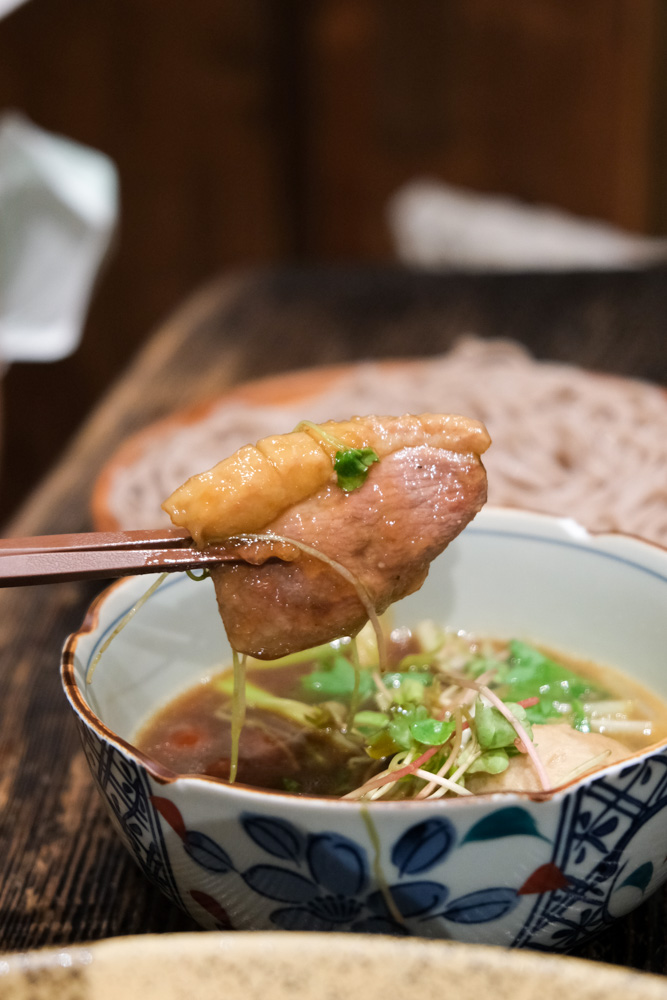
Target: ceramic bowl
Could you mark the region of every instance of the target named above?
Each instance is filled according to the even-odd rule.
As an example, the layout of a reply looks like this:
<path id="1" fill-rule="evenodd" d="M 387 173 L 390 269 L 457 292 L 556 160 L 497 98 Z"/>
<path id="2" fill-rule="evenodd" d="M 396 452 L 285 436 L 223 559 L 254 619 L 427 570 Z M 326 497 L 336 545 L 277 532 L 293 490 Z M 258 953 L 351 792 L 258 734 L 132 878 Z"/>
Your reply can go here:
<path id="1" fill-rule="evenodd" d="M 150 577 L 118 581 L 94 602 L 83 625 L 65 644 L 62 673 L 65 691 L 79 723 L 90 768 L 121 837 L 149 879 L 207 928 L 382 932 L 545 949 L 570 949 L 643 901 L 667 878 L 667 741 L 546 794 L 507 793 L 433 802 L 358 803 L 262 791 L 209 778 L 174 775 L 132 747 L 133 735 L 158 707 L 229 662 L 230 656 L 210 585 L 174 574 L 154 594 L 104 652 L 91 685 L 84 678 L 97 649 L 149 585 Z M 409 624 L 426 617 L 481 635 L 521 638 L 624 670 L 667 699 L 667 550 L 618 533 L 593 536 L 570 520 L 511 510 L 485 509 L 433 565 L 423 589 L 395 606 L 395 622 Z M 386 904 L 387 886 L 394 902 L 393 914 Z"/>

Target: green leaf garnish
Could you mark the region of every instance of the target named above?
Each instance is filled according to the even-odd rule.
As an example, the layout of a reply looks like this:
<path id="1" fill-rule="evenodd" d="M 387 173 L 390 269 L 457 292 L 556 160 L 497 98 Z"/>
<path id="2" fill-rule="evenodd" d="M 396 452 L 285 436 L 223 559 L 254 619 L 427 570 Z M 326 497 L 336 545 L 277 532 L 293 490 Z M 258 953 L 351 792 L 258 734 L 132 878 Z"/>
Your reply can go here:
<path id="1" fill-rule="evenodd" d="M 411 736 L 420 743 L 431 746 L 440 746 L 446 742 L 456 729 L 456 725 L 453 720 L 443 721 L 431 718 L 412 721 L 410 728 Z"/>
<path id="2" fill-rule="evenodd" d="M 442 721 L 431 717 L 425 706 L 417 705 L 407 709 L 397 706 L 392 709 L 392 717 L 386 730 L 381 734 L 383 747 L 387 747 L 389 739 L 393 744 L 392 752 L 409 749 L 418 744 L 433 746 L 439 746 L 445 743 L 456 729 L 454 720 Z"/>
<path id="3" fill-rule="evenodd" d="M 363 735 L 372 742 L 379 734 L 382 730 L 386 729 L 389 723 L 389 718 L 387 714 L 382 712 L 371 710 L 363 710 L 355 714 L 353 722 L 355 728 Z"/>
<path id="4" fill-rule="evenodd" d="M 539 703 L 527 709 L 527 718 L 532 724 L 548 722 L 558 718 L 585 732 L 588 724 L 582 706 L 582 701 L 606 696 L 604 690 L 589 679 L 552 660 L 529 644 L 514 639 L 509 644 L 510 658 L 504 673 L 498 678 L 501 687 L 498 692 L 504 700 L 521 701 L 533 697 L 539 697 Z"/>
<path id="5" fill-rule="evenodd" d="M 475 656 L 469 660 L 464 669 L 467 676 L 475 679 L 488 671 L 493 671 L 493 675 L 491 683 L 495 686 L 503 681 L 507 673 L 508 667 L 506 662 L 494 658 Z"/>
<path id="6" fill-rule="evenodd" d="M 513 726 L 496 707 L 485 704 L 479 697 L 475 705 L 474 728 L 481 747 L 485 750 L 494 750 L 514 745 L 517 733 Z M 506 703 L 507 707 L 510 711 L 526 730 L 528 736 L 532 738 L 532 730 L 527 718 L 526 710 L 518 704 Z"/>
<path id="7" fill-rule="evenodd" d="M 335 656 L 331 662 L 323 664 L 301 679 L 301 685 L 310 695 L 320 700 L 345 700 L 351 698 L 355 692 L 355 680 L 356 676 L 354 667 L 344 656 Z M 361 669 L 359 673 L 359 682 L 358 697 L 361 702 L 372 693 L 375 687 L 370 670 Z"/>
<path id="8" fill-rule="evenodd" d="M 410 729 L 410 723 L 416 718 L 415 713 L 420 709 L 415 709 L 407 711 L 394 709 L 392 717 L 388 727 L 387 733 L 391 738 L 397 750 L 406 750 L 411 748 L 413 740 Z M 420 706 L 421 710 L 419 717 L 425 718 L 428 714 L 424 708 Z"/>
<path id="9" fill-rule="evenodd" d="M 403 748 L 395 742 L 388 728 L 384 728 L 368 739 L 365 749 L 366 754 L 374 760 L 379 760 L 393 755 Z"/>
<path id="10" fill-rule="evenodd" d="M 563 702 L 599 692 L 600 688 L 590 681 L 549 658 L 528 644 L 513 639 L 510 645 L 510 655 L 509 668 L 501 681 L 508 686 L 510 699 L 518 701 L 538 695 L 548 695 Z"/>
<path id="11" fill-rule="evenodd" d="M 484 752 L 468 767 L 466 773 L 483 772 L 493 774 L 501 773 L 506 770 L 509 764 L 509 757 L 506 749 L 498 748 L 499 749 L 489 750 Z"/>
<path id="12" fill-rule="evenodd" d="M 353 448 L 337 451 L 334 460 L 334 470 L 337 476 L 337 482 L 340 488 L 348 493 L 362 486 L 366 479 L 371 465 L 380 460 L 377 454 L 370 446 L 359 449 Z"/>
<path id="13" fill-rule="evenodd" d="M 384 674 L 382 678 L 385 687 L 390 694 L 394 703 L 401 706 L 418 705 L 423 703 L 425 695 L 425 689 L 433 683 L 433 675 L 425 672 L 406 671 L 388 673 Z"/>
<path id="14" fill-rule="evenodd" d="M 379 456 L 371 447 L 355 448 L 348 448 L 343 440 L 334 436 L 325 430 L 319 425 L 307 420 L 302 420 L 295 429 L 311 431 L 331 446 L 337 448 L 334 459 L 334 469 L 337 475 L 338 486 L 345 491 L 350 492 L 362 486 L 366 479 L 370 466 L 375 462 L 379 462 Z"/>

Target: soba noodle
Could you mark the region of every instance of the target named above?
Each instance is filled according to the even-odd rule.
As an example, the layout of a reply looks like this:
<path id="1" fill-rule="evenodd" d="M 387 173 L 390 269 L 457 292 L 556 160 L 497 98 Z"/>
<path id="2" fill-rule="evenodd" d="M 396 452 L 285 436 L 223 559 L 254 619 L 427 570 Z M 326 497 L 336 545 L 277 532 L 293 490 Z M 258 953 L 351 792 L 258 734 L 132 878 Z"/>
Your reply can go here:
<path id="1" fill-rule="evenodd" d="M 651 384 L 592 374 L 561 363 L 536 362 L 515 342 L 463 339 L 447 354 L 424 363 L 408 361 L 394 369 L 369 363 L 356 366 L 349 375 L 312 400 L 300 399 L 291 407 L 267 407 L 222 402 L 202 420 L 159 437 L 141 458 L 117 473 L 109 492 L 109 508 L 122 527 L 154 527 L 161 500 L 185 479 L 249 442 L 296 424 L 305 416 L 315 422 L 343 418 L 351 413 L 452 412 L 483 420 L 492 435 L 493 446 L 485 457 L 489 483 L 489 503 L 517 506 L 572 517 L 592 530 L 624 530 L 667 545 L 667 393 Z"/>

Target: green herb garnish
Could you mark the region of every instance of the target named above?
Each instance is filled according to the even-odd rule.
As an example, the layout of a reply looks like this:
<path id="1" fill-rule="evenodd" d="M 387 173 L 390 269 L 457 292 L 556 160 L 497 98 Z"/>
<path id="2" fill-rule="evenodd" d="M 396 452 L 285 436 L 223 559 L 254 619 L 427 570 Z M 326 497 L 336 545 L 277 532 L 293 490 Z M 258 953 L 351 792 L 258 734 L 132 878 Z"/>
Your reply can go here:
<path id="1" fill-rule="evenodd" d="M 490 750 L 484 752 L 472 762 L 467 769 L 466 773 L 470 774 L 478 772 L 483 772 L 493 774 L 501 773 L 506 770 L 509 764 L 509 756 L 507 750 L 499 747 L 498 749 Z"/>
<path id="2" fill-rule="evenodd" d="M 329 445 L 337 449 L 334 459 L 334 469 L 336 473 L 338 486 L 346 492 L 350 492 L 362 486 L 366 479 L 371 465 L 380 460 L 376 452 L 370 447 L 356 448 L 348 448 L 345 442 L 324 430 L 321 426 L 305 419 L 298 424 L 296 430 L 304 429 L 314 433 Z"/>
<path id="3" fill-rule="evenodd" d="M 391 696 L 393 703 L 403 706 L 408 706 L 412 704 L 423 704 L 427 688 L 433 684 L 433 675 L 425 672 L 407 671 L 385 673 L 382 678 L 385 687 Z"/>
<path id="4" fill-rule="evenodd" d="M 500 688 L 499 692 L 504 701 L 519 701 L 538 696 L 539 702 L 527 709 L 527 720 L 532 723 L 543 723 L 559 718 L 569 722 L 576 728 L 586 732 L 587 723 L 582 704 L 583 699 L 604 697 L 606 692 L 589 679 L 556 662 L 528 644 L 513 639 L 510 643 L 510 659 L 504 670 L 497 678 Z"/>
<path id="5" fill-rule="evenodd" d="M 484 703 L 481 698 L 478 698 L 475 705 L 475 713 L 473 724 L 478 741 L 483 750 L 495 750 L 512 746 L 517 738 L 517 732 L 507 718 L 495 707 Z M 506 707 L 522 725 L 525 729 L 528 736 L 532 738 L 532 732 L 526 710 L 520 705 L 514 703 L 506 702 Z"/>
<path id="6" fill-rule="evenodd" d="M 375 451 L 369 447 L 359 449 L 353 448 L 337 451 L 334 460 L 334 470 L 337 476 L 337 484 L 346 492 L 350 492 L 362 486 L 368 475 L 369 469 L 372 464 L 379 461 L 379 457 Z"/>
<path id="7" fill-rule="evenodd" d="M 375 687 L 370 670 L 359 670 L 358 680 L 353 664 L 343 656 L 337 655 L 328 663 L 324 663 L 301 679 L 301 685 L 311 696 L 319 700 L 345 700 L 352 697 L 356 689 L 360 703 L 374 691 Z"/>
<path id="8" fill-rule="evenodd" d="M 354 717 L 354 725 L 364 736 L 371 737 L 375 737 L 384 729 L 389 725 L 389 716 L 385 713 L 373 710 L 363 710 L 356 713 Z"/>
<path id="9" fill-rule="evenodd" d="M 445 743 L 454 732 L 456 728 L 456 724 L 453 720 L 443 721 L 431 717 L 423 719 L 415 719 L 410 726 L 410 731 L 413 739 L 422 744 L 429 746 L 439 746 Z"/>
<path id="10" fill-rule="evenodd" d="M 423 750 L 423 746 L 440 746 L 448 740 L 456 728 L 454 720 L 443 721 L 433 718 L 423 704 L 406 709 L 396 706 L 391 709 L 388 725 L 377 731 L 375 738 L 371 737 L 367 751 L 372 756 L 387 756 L 400 750 L 407 750 L 415 747 Z"/>

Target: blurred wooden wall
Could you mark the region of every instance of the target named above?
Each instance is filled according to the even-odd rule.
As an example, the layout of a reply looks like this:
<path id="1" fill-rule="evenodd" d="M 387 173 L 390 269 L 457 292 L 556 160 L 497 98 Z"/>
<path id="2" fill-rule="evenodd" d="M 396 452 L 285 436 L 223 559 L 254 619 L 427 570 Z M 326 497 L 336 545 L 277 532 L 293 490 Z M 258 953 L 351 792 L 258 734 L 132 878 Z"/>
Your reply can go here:
<path id="1" fill-rule="evenodd" d="M 503 192 L 598 217 L 643 232 L 667 232 L 665 66 L 666 0 L 32 0 L 0 23 L 0 109 L 18 108 L 40 125 L 103 150 L 116 160 L 121 175 L 123 212 L 117 248 L 94 301 L 82 346 L 71 359 L 49 366 L 16 365 L 4 380 L 5 447 L 0 476 L 0 518 L 4 518 L 49 464 L 90 407 L 155 325 L 200 282 L 223 271 L 269 262 L 388 259 L 393 254 L 383 216 L 387 199 L 402 182 L 425 173 L 482 191 Z"/>

